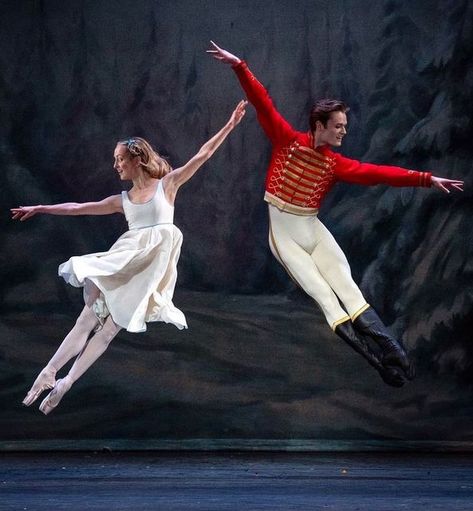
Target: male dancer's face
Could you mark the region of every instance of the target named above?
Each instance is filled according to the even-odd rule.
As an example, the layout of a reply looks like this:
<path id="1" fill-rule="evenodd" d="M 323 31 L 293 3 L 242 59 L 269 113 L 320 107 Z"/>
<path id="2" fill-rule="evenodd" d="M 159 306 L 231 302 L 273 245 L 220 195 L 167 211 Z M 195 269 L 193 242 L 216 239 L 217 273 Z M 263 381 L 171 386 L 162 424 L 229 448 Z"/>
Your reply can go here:
<path id="1" fill-rule="evenodd" d="M 328 145 L 337 147 L 341 146 L 343 138 L 346 134 L 347 122 L 347 117 L 345 113 L 340 111 L 332 111 L 325 127 L 321 122 L 317 122 L 316 129 L 315 138 L 317 145 Z"/>

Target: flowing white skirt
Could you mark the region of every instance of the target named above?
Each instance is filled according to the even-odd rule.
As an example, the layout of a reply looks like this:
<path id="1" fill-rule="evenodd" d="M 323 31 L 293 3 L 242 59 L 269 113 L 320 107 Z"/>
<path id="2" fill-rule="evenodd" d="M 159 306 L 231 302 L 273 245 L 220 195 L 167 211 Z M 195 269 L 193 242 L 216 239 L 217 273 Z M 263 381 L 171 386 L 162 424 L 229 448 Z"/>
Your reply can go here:
<path id="1" fill-rule="evenodd" d="M 130 332 L 142 332 L 146 330 L 146 322 L 162 321 L 173 324 L 179 329 L 188 328 L 184 314 L 174 306 L 172 300 L 177 278 L 177 266 L 183 238 L 180 230 L 174 224 L 161 224 L 155 226 L 127 231 L 116 241 L 108 251 L 71 257 L 68 261 L 59 266 L 59 274 L 68 283 L 76 287 L 85 287 L 87 279 L 94 283 L 100 291 L 100 297 L 94 302 L 93 309 L 102 321 L 109 313 L 115 323 Z"/>

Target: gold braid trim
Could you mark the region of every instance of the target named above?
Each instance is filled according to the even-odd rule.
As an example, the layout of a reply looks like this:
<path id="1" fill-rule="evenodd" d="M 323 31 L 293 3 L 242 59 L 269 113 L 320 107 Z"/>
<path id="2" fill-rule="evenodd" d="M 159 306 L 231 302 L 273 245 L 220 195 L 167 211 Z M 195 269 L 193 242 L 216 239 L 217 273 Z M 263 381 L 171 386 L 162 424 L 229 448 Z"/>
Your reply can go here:
<path id="1" fill-rule="evenodd" d="M 313 216 L 318 214 L 318 208 L 306 207 L 296 205 L 288 202 L 266 191 L 264 197 L 265 201 L 276 206 L 279 210 L 301 216 Z"/>

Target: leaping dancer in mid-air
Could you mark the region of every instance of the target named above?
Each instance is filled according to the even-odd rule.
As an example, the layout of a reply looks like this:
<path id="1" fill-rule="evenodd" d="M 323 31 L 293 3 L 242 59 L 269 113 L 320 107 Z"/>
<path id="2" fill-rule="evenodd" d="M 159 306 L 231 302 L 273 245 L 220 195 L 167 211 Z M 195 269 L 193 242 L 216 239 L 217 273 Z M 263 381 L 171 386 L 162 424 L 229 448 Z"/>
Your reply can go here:
<path id="1" fill-rule="evenodd" d="M 268 204 L 270 225 L 269 242 L 272 253 L 301 288 L 317 302 L 334 332 L 365 358 L 376 369 L 387 384 L 399 387 L 415 376 L 415 370 L 401 341 L 394 338 L 373 309 L 366 301 L 352 277 L 348 261 L 334 238 L 317 217 L 319 207 L 332 186 L 338 181 L 367 185 L 377 185 L 435 187 L 448 193 L 450 189 L 462 190 L 463 182 L 434 176 L 429 172 L 419 172 L 398 167 L 363 163 L 345 157 L 332 151 L 331 147 L 340 147 L 346 132 L 348 107 L 341 100 L 323 99 L 316 102 L 309 113 L 310 129 L 305 132 L 296 131 L 278 112 L 265 88 L 250 71 L 246 62 L 212 42 L 208 53 L 221 62 L 231 65 L 249 100 L 256 109 L 258 120 L 272 144 L 272 154 L 266 178 L 265 200 Z"/>
<path id="2" fill-rule="evenodd" d="M 120 213 L 125 215 L 129 228 L 106 252 L 73 257 L 59 267 L 59 275 L 75 287 L 84 287 L 85 305 L 74 326 L 51 359 L 38 376 L 23 401 L 26 406 L 31 405 L 46 389 L 52 389 L 39 408 L 46 415 L 56 407 L 75 381 L 102 355 L 122 327 L 131 332 L 145 331 L 147 322 L 162 321 L 173 324 L 179 329 L 188 328 L 184 314 L 174 306 L 172 299 L 177 277 L 177 264 L 182 243 L 182 233 L 173 223 L 175 198 L 178 191 L 212 155 L 243 118 L 247 102 L 241 100 L 223 128 L 200 148 L 197 154 L 183 166 L 174 170 L 144 139 L 136 137 L 118 142 L 114 152 L 114 166 L 122 181 L 132 181 L 133 185 L 131 189 L 98 202 L 26 206 L 11 209 L 13 218 L 23 222 L 37 214 L 68 215 L 102 215 Z M 56 373 L 73 357 L 77 357 L 66 377 L 56 380 Z"/>

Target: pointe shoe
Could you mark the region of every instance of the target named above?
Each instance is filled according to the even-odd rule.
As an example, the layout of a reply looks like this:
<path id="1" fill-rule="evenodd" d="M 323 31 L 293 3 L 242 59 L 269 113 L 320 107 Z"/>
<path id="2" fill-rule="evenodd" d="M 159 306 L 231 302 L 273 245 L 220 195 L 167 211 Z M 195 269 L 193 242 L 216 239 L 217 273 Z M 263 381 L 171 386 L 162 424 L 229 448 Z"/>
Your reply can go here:
<path id="1" fill-rule="evenodd" d="M 56 385 L 55 376 L 55 371 L 46 367 L 40 373 L 34 382 L 33 385 L 22 402 L 24 406 L 29 406 L 36 401 L 40 394 L 49 389 L 51 389 Z"/>
<path id="2" fill-rule="evenodd" d="M 59 404 L 63 397 L 71 387 L 73 383 L 72 378 L 68 375 L 61 379 L 57 380 L 56 384 L 53 389 L 48 395 L 42 402 L 39 409 L 43 414 L 47 415 Z"/>

